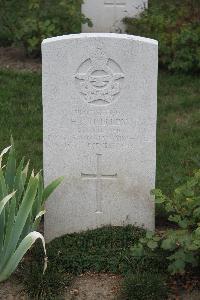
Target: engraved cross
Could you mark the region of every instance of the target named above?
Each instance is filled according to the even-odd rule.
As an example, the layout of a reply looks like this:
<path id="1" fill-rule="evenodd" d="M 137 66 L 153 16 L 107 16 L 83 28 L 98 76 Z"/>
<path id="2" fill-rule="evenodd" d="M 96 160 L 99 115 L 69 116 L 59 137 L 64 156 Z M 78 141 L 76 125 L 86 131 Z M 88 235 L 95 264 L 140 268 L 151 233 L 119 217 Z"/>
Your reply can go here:
<path id="1" fill-rule="evenodd" d="M 101 166 L 102 158 L 102 154 L 96 154 L 97 162 L 97 168 L 96 174 L 91 174 L 81 173 L 82 180 L 83 179 L 88 179 L 95 180 L 96 182 L 96 213 L 102 213 L 102 180 L 107 180 L 111 179 L 112 180 L 117 178 L 117 173 L 115 174 L 108 175 L 102 174 Z"/>
<path id="2" fill-rule="evenodd" d="M 104 0 L 104 4 L 105 8 L 113 8 L 113 12 L 114 22 L 118 21 L 118 19 L 122 18 L 122 13 L 126 11 L 126 1 L 124 0 Z"/>
<path id="3" fill-rule="evenodd" d="M 117 7 L 125 7 L 126 6 L 126 2 L 122 0 L 105 0 L 104 3 L 104 5 L 114 7 L 112 6 Z"/>

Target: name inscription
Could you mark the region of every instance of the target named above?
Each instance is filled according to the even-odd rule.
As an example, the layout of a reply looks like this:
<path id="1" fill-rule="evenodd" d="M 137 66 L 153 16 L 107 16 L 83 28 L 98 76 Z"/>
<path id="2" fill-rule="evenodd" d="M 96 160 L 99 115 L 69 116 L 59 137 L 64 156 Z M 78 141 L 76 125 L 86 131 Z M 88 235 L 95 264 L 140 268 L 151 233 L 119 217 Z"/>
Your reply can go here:
<path id="1" fill-rule="evenodd" d="M 68 117 L 68 122 L 70 130 L 70 133 L 66 134 L 66 147 L 74 147 L 81 146 L 96 150 L 118 148 L 134 148 L 134 140 L 138 137 L 133 134 L 132 127 L 135 120 L 127 118 L 121 111 L 117 110 L 107 110 L 102 111 L 82 109 L 74 109 L 71 113 L 71 118 Z M 135 128 L 138 126 L 135 124 Z"/>

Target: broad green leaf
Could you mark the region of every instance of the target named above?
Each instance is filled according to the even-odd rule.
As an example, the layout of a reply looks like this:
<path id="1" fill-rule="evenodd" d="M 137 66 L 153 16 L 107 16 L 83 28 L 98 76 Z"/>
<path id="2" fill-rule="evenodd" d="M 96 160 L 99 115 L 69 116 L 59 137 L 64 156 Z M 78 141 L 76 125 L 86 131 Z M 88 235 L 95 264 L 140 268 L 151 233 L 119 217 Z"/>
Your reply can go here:
<path id="1" fill-rule="evenodd" d="M 154 232 L 150 231 L 147 231 L 146 236 L 147 239 L 152 239 L 154 235 Z"/>
<path id="2" fill-rule="evenodd" d="M 175 210 L 173 204 L 170 202 L 166 202 L 165 206 L 165 210 L 168 212 L 174 212 Z"/>
<path id="3" fill-rule="evenodd" d="M 8 152 L 11 147 L 12 146 L 9 146 L 3 150 L 0 155 L 0 167 L 1 169 L 2 160 L 4 155 Z"/>
<path id="4" fill-rule="evenodd" d="M 180 273 L 184 273 L 185 267 L 185 262 L 183 260 L 179 259 L 175 261 L 169 265 L 168 270 L 171 271 L 169 272 L 173 274 Z"/>
<path id="5" fill-rule="evenodd" d="M 170 215 L 168 218 L 168 220 L 172 222 L 179 223 L 181 219 L 180 215 Z"/>
<path id="6" fill-rule="evenodd" d="M 31 232 L 36 229 L 44 213 L 43 209 L 44 203 L 49 196 L 64 178 L 59 178 L 47 186 L 44 192 L 43 176 L 42 178 L 41 172 L 34 176 L 34 170 L 29 177 L 28 175 L 29 161 L 24 169 L 24 159 L 22 159 L 17 168 L 16 165 L 16 159 L 14 145 L 12 138 L 11 141 L 12 146 L 5 148 L 0 155 L 0 281 L 6 278 L 14 271 L 20 260 L 26 252 L 26 248 L 30 248 L 31 244 L 37 236 L 37 233 Z M 9 151 L 8 159 L 4 169 L 1 168 L 2 157 Z M 12 191 L 16 189 L 16 193 Z"/>
<path id="7" fill-rule="evenodd" d="M 199 207 L 195 209 L 193 213 L 193 216 L 197 218 L 199 218 L 200 216 L 200 207 Z"/>
<path id="8" fill-rule="evenodd" d="M 168 238 L 164 240 L 163 240 L 161 244 L 161 248 L 163 248 L 165 250 L 174 250 L 172 249 L 176 246 L 175 241 L 171 240 L 173 239 Z"/>
<path id="9" fill-rule="evenodd" d="M 158 204 L 164 203 L 167 199 L 166 198 L 160 189 L 155 189 L 151 191 L 151 194 L 155 196 L 155 202 Z"/>
<path id="10" fill-rule="evenodd" d="M 32 212 L 32 213 L 34 217 L 38 215 L 37 214 L 43 209 L 42 199 L 44 188 L 43 183 L 43 179 L 41 173 L 39 173 L 38 176 L 38 190 L 36 198 L 33 205 Z"/>
<path id="11" fill-rule="evenodd" d="M 6 211 L 4 208 L 2 212 L 0 215 L 0 254 L 2 249 L 5 233 L 4 229 L 5 231 L 6 217 Z M 7 194 L 8 194 L 6 185 L 5 180 L 2 169 L 0 167 L 0 204 L 2 200 Z"/>
<path id="12" fill-rule="evenodd" d="M 7 163 L 6 168 L 5 174 L 5 178 L 7 185 L 9 189 L 9 191 L 13 190 L 14 180 L 16 172 L 16 166 L 15 151 L 13 142 L 11 137 L 11 139 L 12 145 L 10 149 Z"/>
<path id="13" fill-rule="evenodd" d="M 47 260 L 45 244 L 44 237 L 38 232 L 34 232 L 36 231 L 29 233 L 22 241 L 19 245 L 15 252 L 11 255 L 2 271 L 0 273 L 0 282 L 1 282 L 7 279 L 14 271 L 25 254 L 31 247 L 35 242 L 37 239 L 41 239 L 45 255 L 44 272 L 45 272 L 47 265 Z"/>
<path id="14" fill-rule="evenodd" d="M 178 223 L 181 228 L 186 229 L 188 226 L 189 225 L 187 220 L 185 219 L 181 220 L 180 219 L 179 223 Z"/>
<path id="15" fill-rule="evenodd" d="M 3 247 L 5 236 L 5 229 L 7 229 L 5 225 L 5 217 L 4 210 L 5 206 L 8 202 L 15 194 L 15 192 L 14 192 L 10 194 L 5 197 L 0 203 L 0 223 L 1 227 L 0 228 L 0 256 L 3 248 Z"/>
<path id="16" fill-rule="evenodd" d="M 147 244 L 147 245 L 151 250 L 155 250 L 158 246 L 158 243 L 154 241 L 149 241 Z"/>
<path id="17" fill-rule="evenodd" d="M 157 242 L 161 240 L 161 237 L 159 236 L 155 236 L 152 238 L 154 239 L 152 240 Z"/>
<path id="18" fill-rule="evenodd" d="M 200 236 L 200 227 L 199 227 L 195 230 L 195 234 L 199 236 Z"/>
<path id="19" fill-rule="evenodd" d="M 46 200 L 52 193 L 60 184 L 63 181 L 64 177 L 61 177 L 57 179 L 52 182 L 44 189 L 43 196 L 43 201 L 42 203 L 43 205 Z"/>
<path id="20" fill-rule="evenodd" d="M 36 217 L 33 224 L 32 229 L 32 230 L 36 230 L 34 229 L 38 228 L 41 218 L 45 213 L 47 211 L 44 210 L 40 212 L 39 212 Z"/>
<path id="21" fill-rule="evenodd" d="M 147 243 L 148 239 L 144 238 L 140 238 L 139 241 L 140 243 L 145 244 Z"/>
<path id="22" fill-rule="evenodd" d="M 133 256 L 137 258 L 139 258 L 143 256 L 144 254 L 144 250 L 143 245 L 139 244 L 134 246 L 130 249 L 130 250 Z"/>
<path id="23" fill-rule="evenodd" d="M 20 237 L 18 243 L 21 242 L 21 241 L 28 233 L 32 231 L 32 222 L 33 222 L 31 217 L 30 212 L 27 218 L 26 222 L 24 226 Z"/>
<path id="24" fill-rule="evenodd" d="M 11 199 L 9 209 L 9 214 L 7 218 L 5 232 L 5 241 L 3 246 L 6 247 L 7 247 L 8 242 L 10 239 L 11 234 L 12 230 L 15 220 L 16 204 L 16 193 L 15 196 Z"/>
<path id="25" fill-rule="evenodd" d="M 190 245 L 186 248 L 190 251 L 195 251 L 199 250 L 200 246 L 200 245 L 192 244 Z"/>
<path id="26" fill-rule="evenodd" d="M 4 198 L 0 203 L 0 216 L 5 206 L 10 199 L 14 196 L 16 192 L 14 192 L 10 194 L 5 197 Z"/>
<path id="27" fill-rule="evenodd" d="M 6 183 L 2 169 L 0 169 L 0 202 L 1 200 L 1 199 L 5 197 L 8 193 L 8 189 L 7 188 Z"/>
<path id="28" fill-rule="evenodd" d="M 37 191 L 38 182 L 37 178 L 31 177 L 25 194 L 16 217 L 16 219 L 11 235 L 10 239 L 8 243 L 8 247 L 4 249 L 4 256 L 2 264 L 5 264 L 8 258 L 9 258 L 13 251 L 15 251 L 16 247 L 28 217 L 32 207 Z"/>
<path id="29" fill-rule="evenodd" d="M 18 200 L 18 205 L 20 202 L 21 196 L 23 192 L 24 186 L 22 183 L 22 172 L 24 164 L 24 159 L 23 157 L 16 171 L 16 174 L 14 180 L 14 188 L 16 191 L 16 196 Z"/>

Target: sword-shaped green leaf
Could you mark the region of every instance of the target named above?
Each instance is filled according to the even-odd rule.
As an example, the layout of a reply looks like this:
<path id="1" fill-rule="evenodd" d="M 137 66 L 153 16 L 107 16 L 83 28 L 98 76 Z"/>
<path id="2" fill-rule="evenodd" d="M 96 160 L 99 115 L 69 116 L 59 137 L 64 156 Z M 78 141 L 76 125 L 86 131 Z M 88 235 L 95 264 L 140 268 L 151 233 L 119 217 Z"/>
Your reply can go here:
<path id="1" fill-rule="evenodd" d="M 8 152 L 11 147 L 12 146 L 9 146 L 3 150 L 0 155 L 0 167 L 1 169 L 2 160 L 4 155 Z"/>
<path id="2" fill-rule="evenodd" d="M 1 273 L 0 271 L 0 282 L 1 282 L 7 279 L 14 271 L 25 254 L 31 247 L 35 242 L 37 239 L 41 239 L 45 255 L 44 271 L 45 271 L 47 264 L 47 258 L 46 253 L 45 242 L 43 236 L 38 232 L 34 232 L 36 231 L 29 233 L 21 242 L 15 252 L 11 255 L 2 271 Z"/>
<path id="3" fill-rule="evenodd" d="M 31 177 L 25 194 L 16 217 L 16 220 L 13 227 L 11 234 L 9 238 L 8 247 L 4 248 L 3 255 L 3 260 L 2 265 L 4 265 L 12 253 L 15 250 L 22 232 L 32 207 L 37 191 L 38 183 L 38 179 L 34 177 Z M 7 245 L 7 240 L 6 242 L 7 237 L 5 237 L 5 242 Z"/>
<path id="4" fill-rule="evenodd" d="M 43 199 L 42 203 L 43 205 L 46 200 L 51 194 L 60 184 L 63 181 L 64 177 L 60 177 L 58 178 L 49 184 L 44 190 L 43 195 Z"/>
<path id="5" fill-rule="evenodd" d="M 12 145 L 10 149 L 7 163 L 6 168 L 5 174 L 5 178 L 9 191 L 11 191 L 13 190 L 14 180 L 16 172 L 16 163 L 15 152 L 13 140 L 11 137 L 11 145 Z"/>

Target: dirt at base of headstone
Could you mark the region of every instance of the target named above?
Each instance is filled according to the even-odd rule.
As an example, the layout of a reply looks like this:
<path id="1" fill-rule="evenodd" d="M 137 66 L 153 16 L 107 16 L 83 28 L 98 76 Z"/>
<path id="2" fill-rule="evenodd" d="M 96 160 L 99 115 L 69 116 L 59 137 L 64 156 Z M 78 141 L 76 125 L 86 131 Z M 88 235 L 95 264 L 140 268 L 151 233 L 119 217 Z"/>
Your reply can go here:
<path id="1" fill-rule="evenodd" d="M 14 275 L 10 277 L 10 279 L 2 283 L 0 283 L 0 300 L 29 300 L 29 298 L 25 292 L 22 283 L 21 284 L 17 278 L 18 277 Z"/>
<path id="2" fill-rule="evenodd" d="M 98 273 L 86 273 L 75 278 L 70 287 L 66 287 L 66 291 L 64 294 L 64 298 L 61 299 L 70 300 L 123 300 L 120 296 L 120 286 L 123 280 L 122 276 L 104 273 L 96 274 Z M 10 279 L 5 282 L 0 283 L 0 300 L 32 300 L 25 292 L 24 287 L 16 275 L 12 275 Z M 169 300 L 200 300 L 200 291 L 196 290 L 189 292 L 184 291 L 186 290 L 179 290 L 178 295 L 175 295 L 169 298 Z"/>
<path id="3" fill-rule="evenodd" d="M 120 284 L 122 280 L 122 277 L 118 275 L 108 274 L 102 274 L 86 273 L 75 278 L 71 286 L 70 287 L 66 287 L 66 291 L 63 299 L 68 300 L 99 300 L 104 299 L 109 300 L 113 300 L 117 299 L 120 288 Z M 0 283 L 0 300 L 32 300 L 27 295 L 24 290 L 23 286 L 16 277 L 17 276 L 12 276 L 10 279 L 3 283 Z"/>
<path id="4" fill-rule="evenodd" d="M 41 59 L 39 58 L 34 59 L 26 57 L 26 56 L 23 49 L 22 48 L 8 47 L 0 47 L 0 68 L 4 69 L 8 69 L 22 71 L 41 72 Z"/>
<path id="5" fill-rule="evenodd" d="M 190 293 L 182 292 L 184 293 L 180 293 L 180 298 L 178 299 L 183 300 L 200 300 L 200 291 L 194 291 Z"/>
<path id="6" fill-rule="evenodd" d="M 113 300 L 118 298 L 118 294 L 120 290 L 120 286 L 122 279 L 122 277 L 118 275 L 108 274 L 103 274 L 87 273 L 76 277 L 71 286 L 67 291 L 65 294 L 65 300 L 102 300 L 104 299 L 109 300 Z"/>

